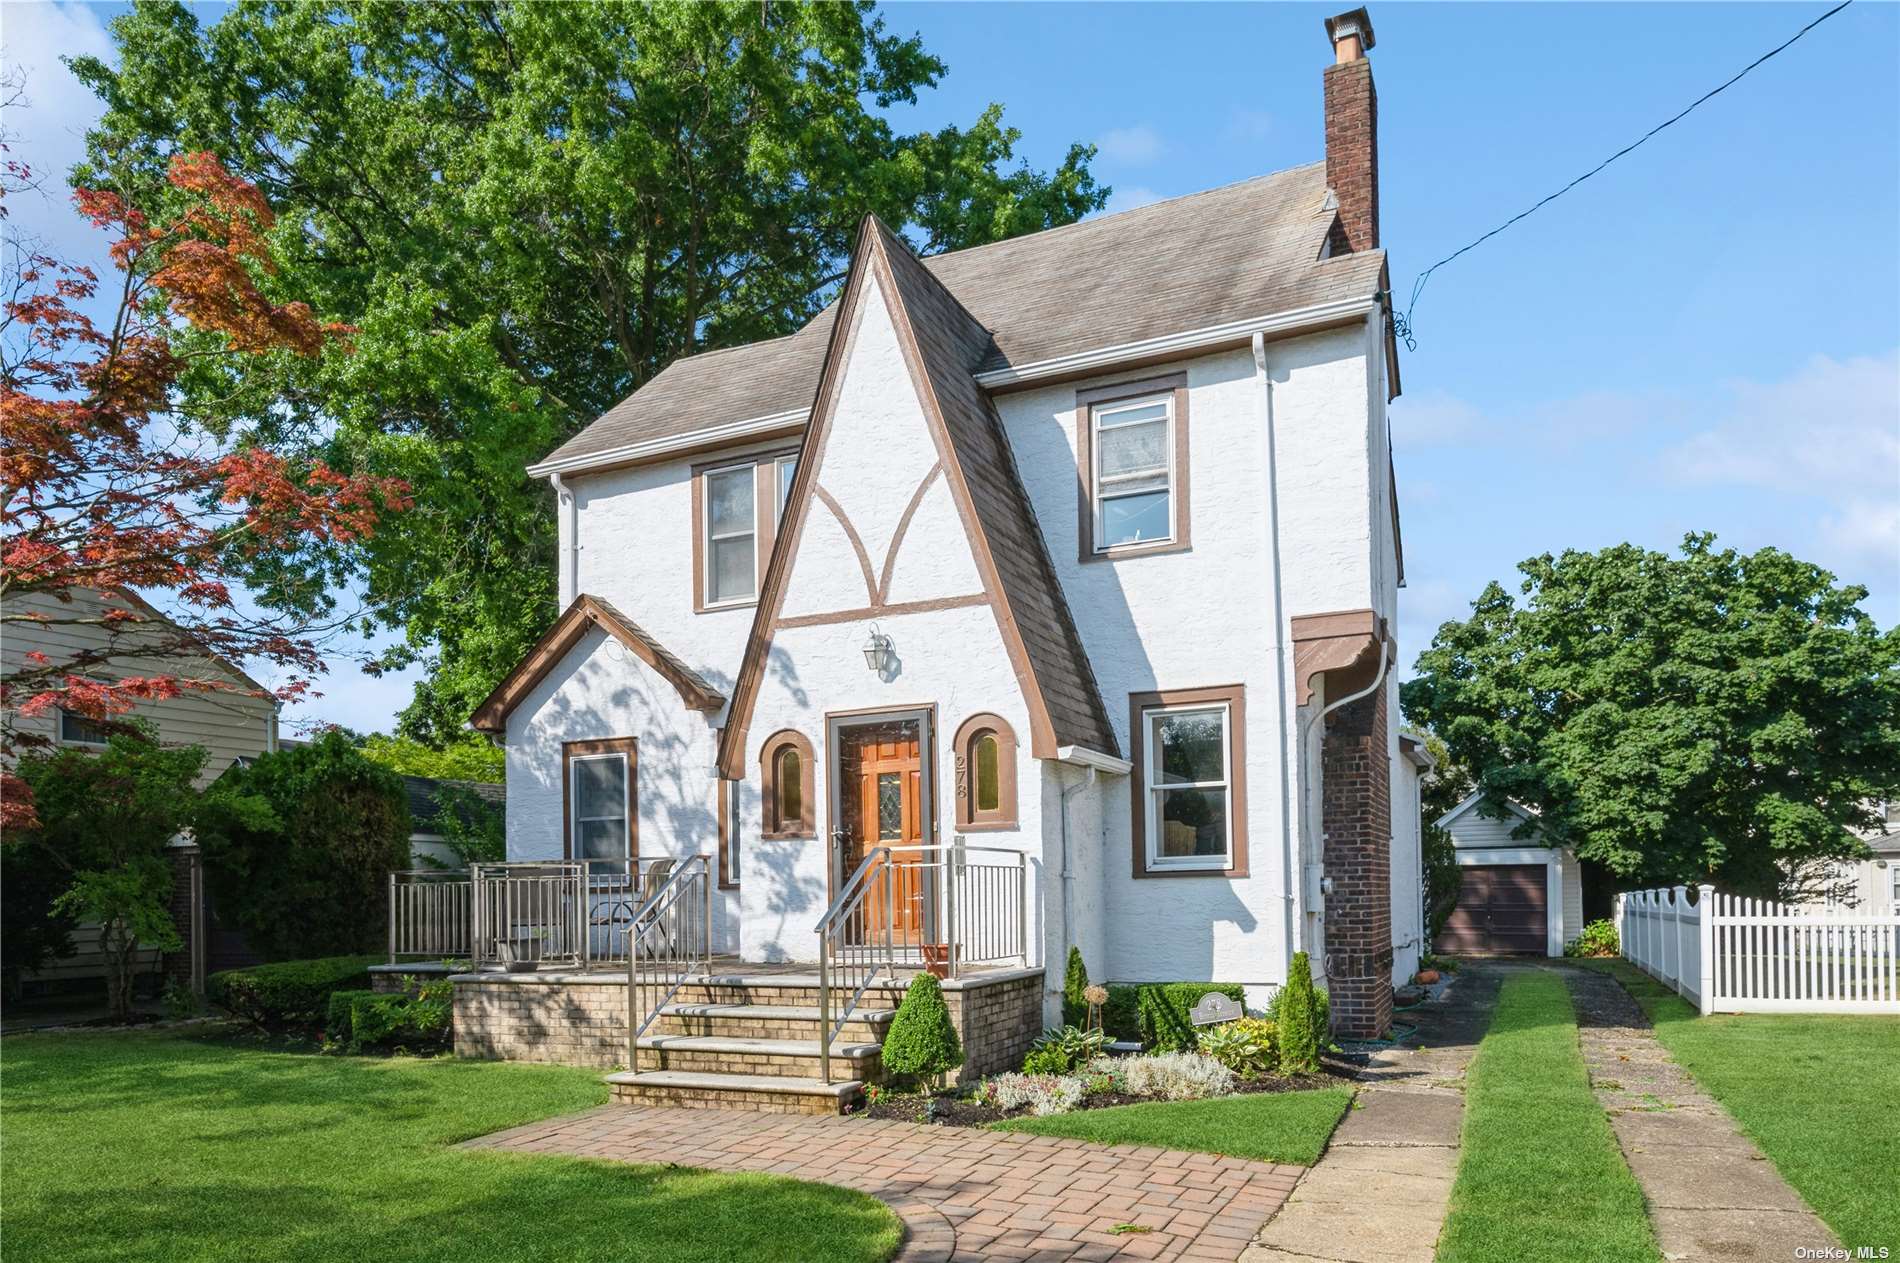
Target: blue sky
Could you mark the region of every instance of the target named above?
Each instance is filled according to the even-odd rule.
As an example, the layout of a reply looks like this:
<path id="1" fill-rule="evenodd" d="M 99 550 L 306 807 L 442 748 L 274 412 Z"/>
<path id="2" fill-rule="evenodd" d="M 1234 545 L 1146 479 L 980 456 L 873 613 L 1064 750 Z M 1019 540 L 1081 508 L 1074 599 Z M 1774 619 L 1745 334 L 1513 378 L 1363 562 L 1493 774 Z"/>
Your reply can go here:
<path id="1" fill-rule="evenodd" d="M 1406 662 L 1484 587 L 1527 555 L 1627 541 L 1668 549 L 1688 530 L 1710 530 L 1737 547 L 1781 546 L 1872 589 L 1866 607 L 1883 627 L 1900 622 L 1900 6 L 1860 1 L 1629 157 L 1435 275 L 1414 315 L 1419 347 L 1402 358 L 1405 393 L 1392 409 L 1408 575 L 1399 635 Z M 1826 5 L 1374 4 L 1374 67 L 1381 108 L 1382 233 L 1401 296 L 1417 272 L 1592 166 L 1792 34 Z M 1074 139 L 1098 143 L 1097 177 L 1116 189 L 1111 209 L 1203 189 L 1322 157 L 1320 72 L 1330 56 L 1321 25 L 1331 5 L 919 3 L 884 8 L 891 29 L 917 33 L 950 67 L 942 86 L 894 115 L 902 128 L 967 123 L 988 101 L 1003 101 L 1027 159 L 1047 168 Z M 54 57 L 109 48 L 100 27 L 113 9 L 8 5 L 3 60 L 28 68 L 33 109 L 11 122 L 28 160 L 55 168 L 71 160 L 92 107 Z M 409 695 L 406 679 L 366 680 L 339 662 L 307 715 L 384 729 Z M 16 208 L 16 222 L 63 244 L 84 239 L 61 201 Z"/>

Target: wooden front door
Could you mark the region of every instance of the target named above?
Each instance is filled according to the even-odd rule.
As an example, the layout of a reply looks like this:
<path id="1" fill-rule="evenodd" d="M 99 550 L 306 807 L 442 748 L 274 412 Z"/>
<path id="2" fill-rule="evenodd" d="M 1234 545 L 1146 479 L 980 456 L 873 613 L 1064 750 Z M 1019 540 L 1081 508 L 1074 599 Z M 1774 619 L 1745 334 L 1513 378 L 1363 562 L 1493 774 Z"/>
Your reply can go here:
<path id="1" fill-rule="evenodd" d="M 848 880 L 869 853 L 879 846 L 909 846 L 921 843 L 924 833 L 919 724 L 912 720 L 859 725 L 840 730 L 839 799 L 845 839 L 843 877 Z M 914 853 L 893 855 L 888 873 L 881 867 L 865 875 L 869 891 L 861 906 L 862 913 L 847 930 L 859 942 L 882 942 L 888 932 L 894 943 L 914 946 L 923 943 L 926 926 L 926 885 L 920 855 Z"/>

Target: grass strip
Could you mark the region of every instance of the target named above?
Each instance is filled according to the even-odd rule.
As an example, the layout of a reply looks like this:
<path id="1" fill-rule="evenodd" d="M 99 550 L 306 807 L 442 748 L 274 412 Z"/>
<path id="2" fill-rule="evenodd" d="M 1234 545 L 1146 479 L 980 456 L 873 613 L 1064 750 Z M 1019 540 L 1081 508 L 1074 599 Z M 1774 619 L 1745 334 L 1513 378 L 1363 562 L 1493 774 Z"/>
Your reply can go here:
<path id="1" fill-rule="evenodd" d="M 1556 973 L 1541 971 L 1512 974 L 1503 984 L 1493 1022 L 1467 1075 L 1461 1160 L 1437 1254 L 1437 1263 L 1517 1263 L 1529 1259 L 1565 1260 L 1569 1263 L 1652 1263 L 1660 1257 L 1638 1183 L 1626 1165 L 1603 1110 L 1593 1094 L 1577 1040 L 1575 1015 L 1565 984 Z"/>
<path id="2" fill-rule="evenodd" d="M 597 1072 L 569 1068 L 441 1059 L 325 1057 L 150 1033 L 11 1035 L 4 1040 L 5 1092 L 0 1108 L 0 1230 L 9 1260 L 375 1260 L 694 1261 L 765 1260 L 879 1263 L 899 1244 L 900 1223 L 884 1204 L 851 1190 L 776 1177 L 448 1148 L 458 1140 L 601 1104 L 606 1094 Z"/>
<path id="3" fill-rule="evenodd" d="M 1717 1014 L 1704 1017 L 1675 993 L 1623 961 L 1579 962 L 1614 975 L 1641 1004 L 1665 1050 L 1726 1108 L 1806 1202 L 1848 1246 L 1900 1246 L 1900 1111 L 1900 1018 L 1869 1015 Z"/>
<path id="4" fill-rule="evenodd" d="M 1210 1100 L 1146 1103 L 1011 1120 L 991 1124 L 995 1129 L 1082 1139 L 1105 1144 L 1134 1144 L 1309 1166 L 1317 1160 L 1352 1098 L 1349 1088 L 1329 1088 L 1307 1091 L 1250 1094 Z"/>

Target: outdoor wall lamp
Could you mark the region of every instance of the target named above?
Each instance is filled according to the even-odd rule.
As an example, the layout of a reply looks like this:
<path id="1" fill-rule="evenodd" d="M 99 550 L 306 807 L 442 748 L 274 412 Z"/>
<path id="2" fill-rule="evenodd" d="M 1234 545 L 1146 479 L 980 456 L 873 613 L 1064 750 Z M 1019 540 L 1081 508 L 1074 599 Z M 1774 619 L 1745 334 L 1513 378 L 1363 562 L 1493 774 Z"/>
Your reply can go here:
<path id="1" fill-rule="evenodd" d="M 885 673 L 892 659 L 892 642 L 890 637 L 880 632 L 874 623 L 868 641 L 864 646 L 863 651 L 867 667 L 880 676 Z"/>

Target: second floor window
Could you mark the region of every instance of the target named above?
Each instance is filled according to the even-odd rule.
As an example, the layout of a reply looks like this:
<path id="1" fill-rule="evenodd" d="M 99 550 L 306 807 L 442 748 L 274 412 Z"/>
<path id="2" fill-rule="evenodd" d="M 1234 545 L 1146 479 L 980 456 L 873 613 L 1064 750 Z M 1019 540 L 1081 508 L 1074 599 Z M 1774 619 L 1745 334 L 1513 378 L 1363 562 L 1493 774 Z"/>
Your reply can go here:
<path id="1" fill-rule="evenodd" d="M 60 714 L 60 741 L 67 744 L 104 745 L 109 741 L 111 730 L 101 722 L 61 709 Z"/>
<path id="2" fill-rule="evenodd" d="M 706 609 L 746 604 L 756 600 L 796 467 L 797 455 L 788 453 L 753 457 L 737 462 L 696 468 L 694 493 L 697 522 L 695 594 L 697 608 Z"/>
<path id="3" fill-rule="evenodd" d="M 1178 374 L 1077 391 L 1077 452 L 1080 489 L 1080 559 L 1084 562 L 1183 550 L 1189 547 L 1188 483 L 1188 392 L 1185 374 Z"/>

